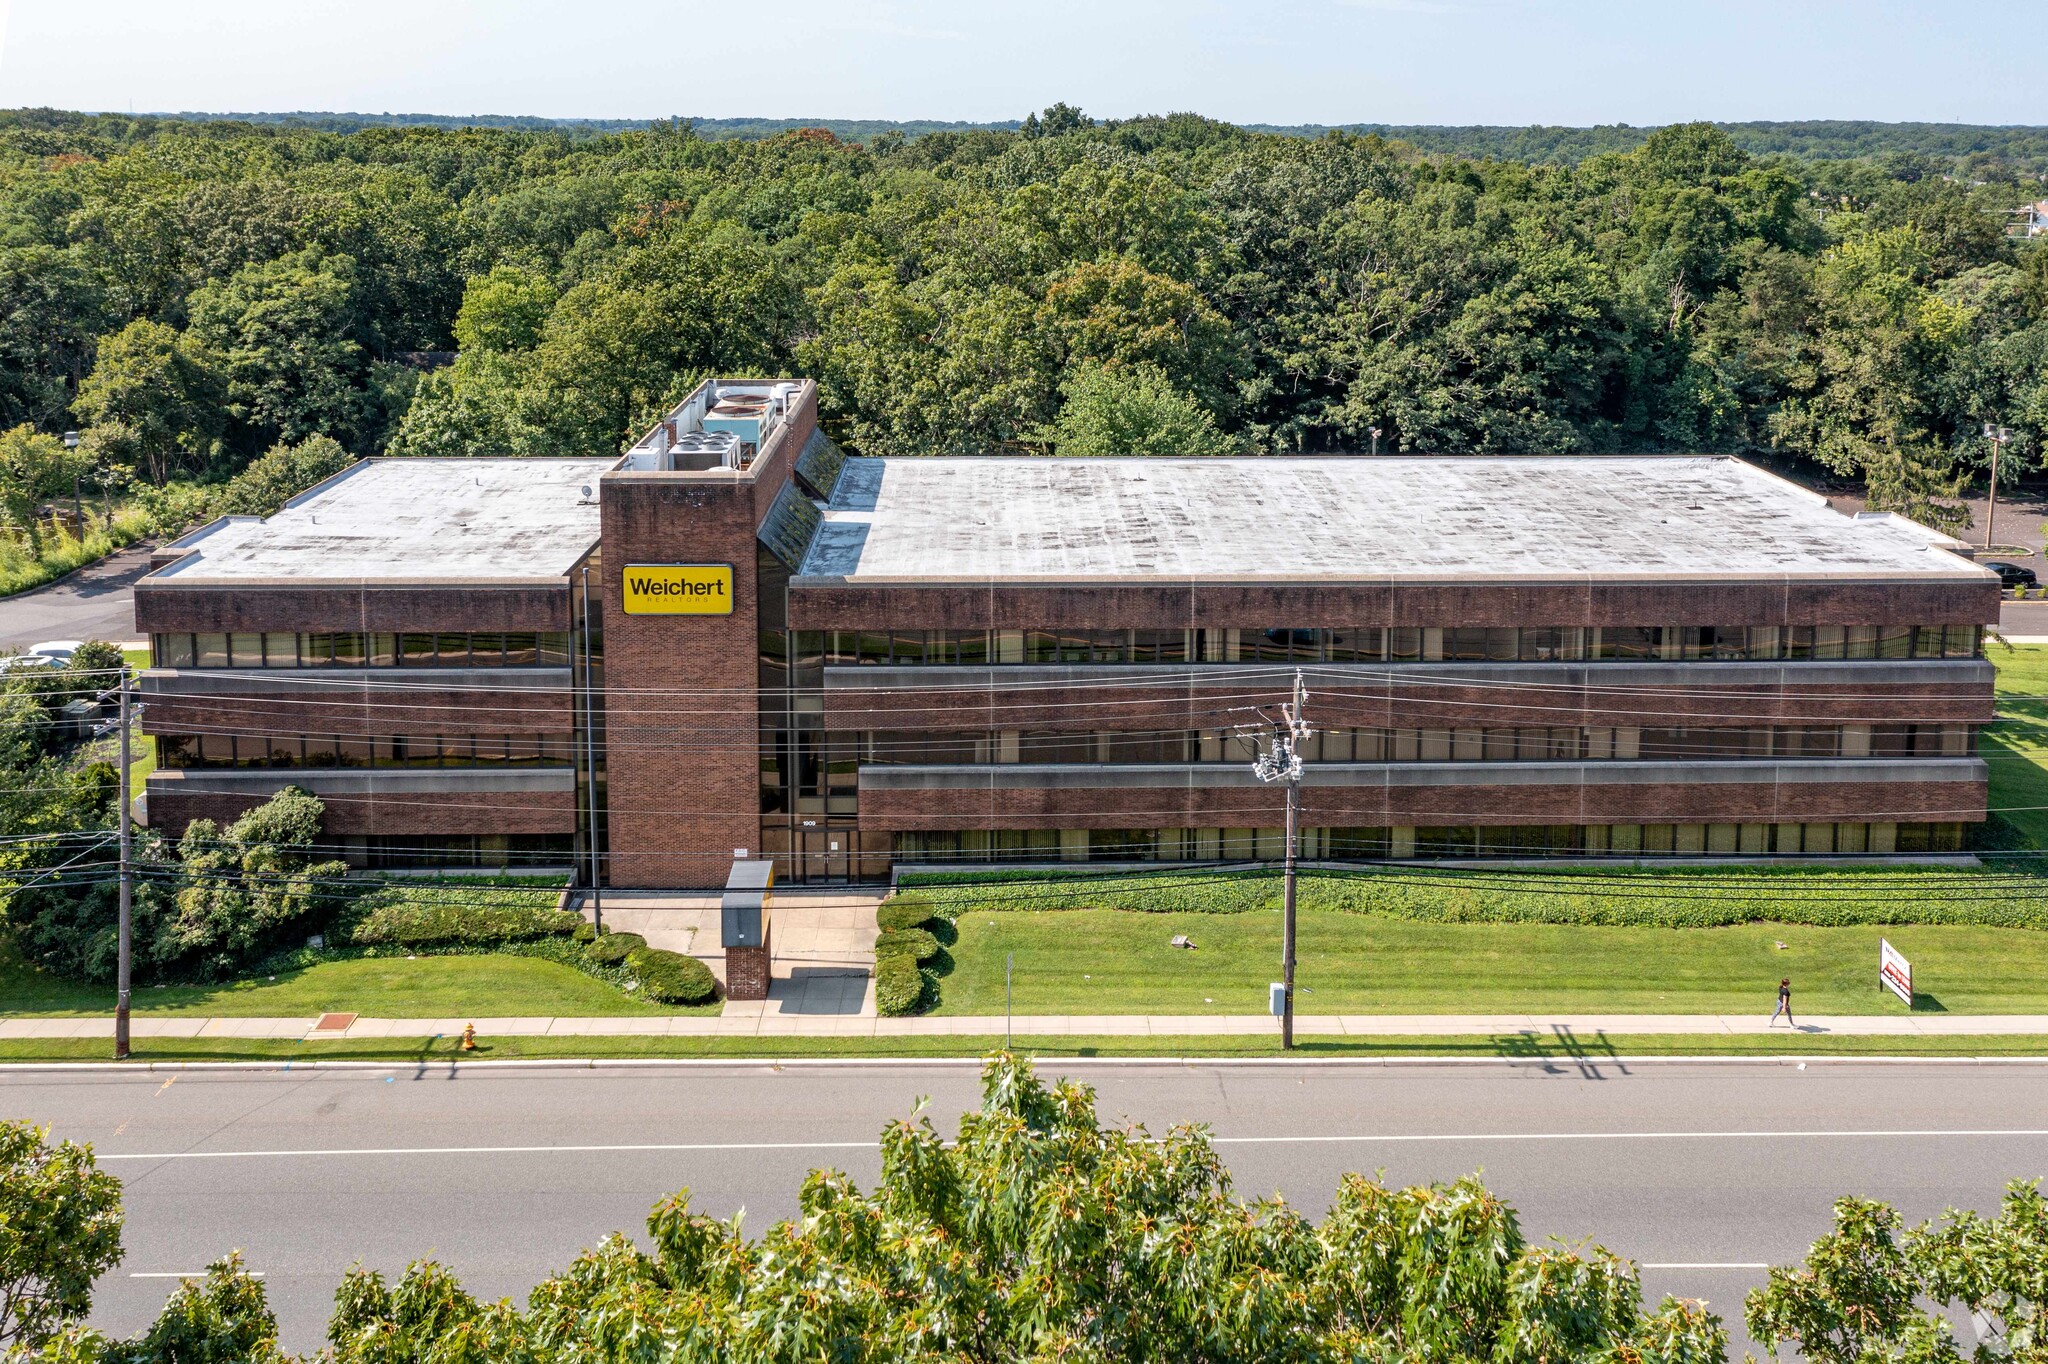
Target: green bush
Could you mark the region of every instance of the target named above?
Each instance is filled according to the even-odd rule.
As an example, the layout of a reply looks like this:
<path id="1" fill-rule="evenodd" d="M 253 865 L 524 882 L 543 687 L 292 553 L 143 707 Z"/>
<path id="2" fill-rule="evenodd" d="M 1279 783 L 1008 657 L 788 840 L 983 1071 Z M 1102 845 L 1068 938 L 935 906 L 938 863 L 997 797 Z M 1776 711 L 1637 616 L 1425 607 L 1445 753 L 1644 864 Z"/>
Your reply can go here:
<path id="1" fill-rule="evenodd" d="M 939 949 L 939 943 L 933 934 L 923 929 L 911 928 L 893 931 L 886 931 L 878 935 L 874 949 L 878 958 L 886 956 L 908 956 L 911 960 L 921 962 L 934 956 Z"/>
<path id="2" fill-rule="evenodd" d="M 638 980 L 641 997 L 661 1003 L 690 1005 L 708 1002 L 715 997 L 717 990 L 716 980 L 709 968 L 693 957 L 661 949 L 643 948 L 626 957 L 625 965 Z"/>
<path id="3" fill-rule="evenodd" d="M 625 961 L 634 953 L 646 949 L 645 940 L 639 935 L 626 932 L 609 932 L 596 937 L 585 947 L 585 955 L 594 962 L 603 965 L 616 965 Z"/>
<path id="4" fill-rule="evenodd" d="M 903 1016 L 919 1012 L 926 1002 L 927 979 L 914 958 L 902 953 L 878 957 L 875 969 L 877 1011 L 883 1016 Z"/>
<path id="5" fill-rule="evenodd" d="M 878 928 L 885 931 L 920 928 L 935 916 L 936 908 L 929 896 L 921 893 L 899 893 L 882 902 L 877 911 Z"/>
<path id="6" fill-rule="evenodd" d="M 572 935 L 580 918 L 548 907 L 400 903 L 375 906 L 357 922 L 350 935 L 354 944 L 383 946 L 486 945 Z"/>
<path id="7" fill-rule="evenodd" d="M 573 941 L 580 945 L 587 945 L 593 943 L 597 937 L 595 926 L 586 920 L 580 921 L 572 935 Z"/>

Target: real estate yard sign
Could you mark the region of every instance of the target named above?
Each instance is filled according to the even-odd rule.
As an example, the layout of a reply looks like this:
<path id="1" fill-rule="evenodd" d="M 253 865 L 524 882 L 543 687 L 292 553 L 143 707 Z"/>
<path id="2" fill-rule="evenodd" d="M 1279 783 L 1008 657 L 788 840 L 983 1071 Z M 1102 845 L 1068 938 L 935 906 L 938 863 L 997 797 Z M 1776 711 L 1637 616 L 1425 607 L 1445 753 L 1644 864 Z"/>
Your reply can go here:
<path id="1" fill-rule="evenodd" d="M 1911 963 L 1887 941 L 1880 938 L 1880 986 L 1889 989 L 1911 1007 L 1913 998 Z"/>

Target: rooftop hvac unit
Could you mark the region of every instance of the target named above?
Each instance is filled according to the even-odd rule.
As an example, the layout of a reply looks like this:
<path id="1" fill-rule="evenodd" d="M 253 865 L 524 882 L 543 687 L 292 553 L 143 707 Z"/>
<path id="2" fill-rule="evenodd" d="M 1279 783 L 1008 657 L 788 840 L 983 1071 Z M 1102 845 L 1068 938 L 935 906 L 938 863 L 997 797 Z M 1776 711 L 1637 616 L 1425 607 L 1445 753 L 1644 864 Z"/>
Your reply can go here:
<path id="1" fill-rule="evenodd" d="M 670 451 L 671 467 L 676 470 L 699 470 L 740 467 L 740 439 L 728 431 L 701 431 L 685 433 L 678 438 Z"/>

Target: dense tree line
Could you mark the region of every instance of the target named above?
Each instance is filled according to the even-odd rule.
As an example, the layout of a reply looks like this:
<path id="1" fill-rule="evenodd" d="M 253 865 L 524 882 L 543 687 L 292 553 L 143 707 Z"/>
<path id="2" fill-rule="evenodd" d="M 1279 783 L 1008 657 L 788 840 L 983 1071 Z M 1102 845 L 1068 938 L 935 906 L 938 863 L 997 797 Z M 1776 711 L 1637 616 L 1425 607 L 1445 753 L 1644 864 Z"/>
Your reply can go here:
<path id="1" fill-rule="evenodd" d="M 1423 452 L 1691 450 L 1777 453 L 1869 479 L 1881 504 L 1954 521 L 1953 494 L 1988 461 L 1984 420 L 2013 428 L 2009 457 L 2036 463 L 2048 425 L 2048 251 L 2005 235 L 2007 211 L 2040 189 L 2009 168 L 1972 173 L 1910 151 L 1838 162 L 1755 155 L 1712 125 L 1680 125 L 1564 166 L 1429 153 L 1372 135 L 1269 136 L 1188 115 L 1099 123 L 1062 104 L 1006 129 L 883 135 L 862 147 L 815 129 L 752 141 L 707 139 L 682 122 L 624 131 L 377 127 L 342 134 L 286 125 L 17 114 L 0 127 L 0 428 L 81 429 L 87 459 L 147 483 L 227 475 L 263 449 L 324 433 L 355 454 L 587 454 L 608 452 L 708 373 L 798 372 L 818 377 L 833 430 L 862 452 L 1335 450 L 1365 447 Z"/>

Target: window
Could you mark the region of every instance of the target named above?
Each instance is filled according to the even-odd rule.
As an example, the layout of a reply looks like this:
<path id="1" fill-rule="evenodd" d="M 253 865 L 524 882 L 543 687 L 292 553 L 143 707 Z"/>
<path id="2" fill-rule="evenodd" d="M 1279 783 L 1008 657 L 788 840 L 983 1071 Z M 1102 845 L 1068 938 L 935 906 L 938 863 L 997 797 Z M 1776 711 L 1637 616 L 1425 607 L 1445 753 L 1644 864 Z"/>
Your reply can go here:
<path id="1" fill-rule="evenodd" d="M 156 635 L 154 643 L 154 665 L 163 668 L 190 668 L 196 666 L 194 636 L 188 633 Z"/>
<path id="2" fill-rule="evenodd" d="M 298 635 L 290 633 L 267 633 L 264 637 L 265 666 L 275 668 L 281 667 L 290 668 L 299 666 Z"/>
<path id="3" fill-rule="evenodd" d="M 259 633 L 234 633 L 229 636 L 229 666 L 236 668 L 261 668 L 263 664 L 263 636 Z"/>
<path id="4" fill-rule="evenodd" d="M 1655 659 L 1659 652 L 1659 628 L 1644 626 L 1603 626 L 1597 630 L 1593 654 L 1596 659 L 1615 661 L 1631 661 Z"/>

